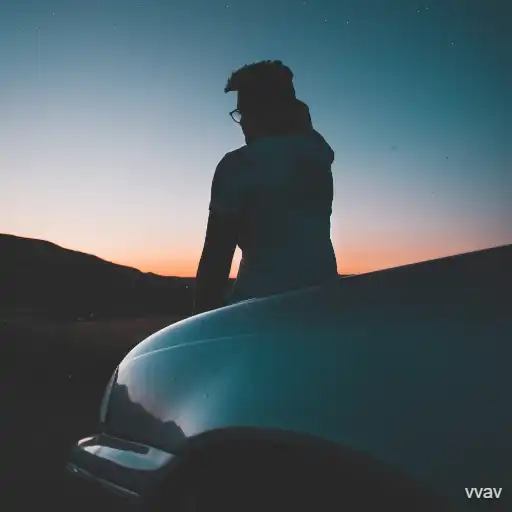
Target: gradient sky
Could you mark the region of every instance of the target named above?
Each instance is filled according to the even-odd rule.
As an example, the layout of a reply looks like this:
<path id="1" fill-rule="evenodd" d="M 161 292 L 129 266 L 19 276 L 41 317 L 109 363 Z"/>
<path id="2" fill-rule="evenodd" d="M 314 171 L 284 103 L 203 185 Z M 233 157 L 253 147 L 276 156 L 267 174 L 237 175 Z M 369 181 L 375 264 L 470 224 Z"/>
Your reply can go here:
<path id="1" fill-rule="evenodd" d="M 235 107 L 236 95 L 222 92 L 229 74 L 244 64 L 265 59 L 281 59 L 293 69 L 298 97 L 310 105 L 314 124 L 334 148 L 335 201 L 332 222 L 332 234 L 341 273 L 359 273 L 512 242 L 512 88 L 509 33 L 510 3 L 504 0 L 441 0 L 421 2 L 406 0 L 224 0 L 31 0 L 4 0 L 0 2 L 0 232 L 49 240 L 65 247 L 91 253 L 108 260 L 167 275 L 194 276 L 203 243 L 213 171 L 224 154 L 244 144 L 242 133 L 227 113 Z M 231 275 L 236 274 L 240 255 L 238 250 Z"/>

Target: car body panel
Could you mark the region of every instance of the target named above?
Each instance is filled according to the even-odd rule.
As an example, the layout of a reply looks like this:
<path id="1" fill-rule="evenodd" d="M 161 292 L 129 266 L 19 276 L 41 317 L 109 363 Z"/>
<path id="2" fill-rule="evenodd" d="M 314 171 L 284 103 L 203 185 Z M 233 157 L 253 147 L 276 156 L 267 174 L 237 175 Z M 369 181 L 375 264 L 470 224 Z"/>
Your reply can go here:
<path id="1" fill-rule="evenodd" d="M 512 246 L 508 246 L 342 279 L 336 285 L 243 302 L 179 322 L 153 335 L 133 349 L 121 363 L 109 398 L 107 431 L 114 435 L 149 445 L 168 453 L 181 453 L 198 436 L 215 430 L 242 427 L 285 430 L 312 435 L 373 456 L 382 462 L 403 471 L 428 488 L 459 501 L 466 501 L 464 487 L 501 487 L 511 490 L 512 412 L 510 406 L 512 339 L 510 304 L 511 277 L 502 270 L 512 263 Z"/>

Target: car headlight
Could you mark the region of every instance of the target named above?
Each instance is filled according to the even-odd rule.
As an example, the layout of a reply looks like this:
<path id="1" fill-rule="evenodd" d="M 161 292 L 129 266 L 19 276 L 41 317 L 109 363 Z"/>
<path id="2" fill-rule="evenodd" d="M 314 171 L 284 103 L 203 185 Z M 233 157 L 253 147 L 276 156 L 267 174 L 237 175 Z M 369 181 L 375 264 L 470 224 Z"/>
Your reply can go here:
<path id="1" fill-rule="evenodd" d="M 100 406 L 99 419 L 100 423 L 105 424 L 107 419 L 107 414 L 110 397 L 113 387 L 117 377 L 118 372 L 118 368 L 116 368 L 111 377 L 108 383 L 103 396 Z"/>

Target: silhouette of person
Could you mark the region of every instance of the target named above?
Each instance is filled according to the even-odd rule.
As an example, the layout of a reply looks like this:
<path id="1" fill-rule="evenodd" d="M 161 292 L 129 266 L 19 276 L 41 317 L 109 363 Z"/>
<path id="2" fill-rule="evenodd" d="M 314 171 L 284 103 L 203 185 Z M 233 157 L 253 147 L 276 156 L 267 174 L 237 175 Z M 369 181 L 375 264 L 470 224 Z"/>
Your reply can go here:
<path id="1" fill-rule="evenodd" d="M 330 282 L 338 278 L 336 259 L 330 236 L 330 222 L 333 198 L 333 180 L 331 170 L 334 152 L 325 140 L 313 127 L 307 105 L 296 98 L 292 71 L 280 61 L 261 61 L 241 68 L 231 74 L 224 92 L 237 91 L 237 108 L 229 113 L 234 121 L 240 124 L 246 141 L 246 145 L 225 155 L 216 168 L 212 182 L 208 221 L 204 245 L 197 272 L 194 307 L 194 312 L 198 313 L 226 305 L 225 297 L 234 252 L 238 244 L 243 254 L 237 278 L 227 303 L 232 303 L 252 298 L 261 297 Z"/>

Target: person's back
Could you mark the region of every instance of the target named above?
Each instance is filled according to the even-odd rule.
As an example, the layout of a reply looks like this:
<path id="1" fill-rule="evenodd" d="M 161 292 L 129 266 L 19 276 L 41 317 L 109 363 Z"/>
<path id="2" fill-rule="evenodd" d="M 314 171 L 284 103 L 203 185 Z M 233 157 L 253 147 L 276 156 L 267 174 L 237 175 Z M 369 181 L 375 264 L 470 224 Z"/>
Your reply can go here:
<path id="1" fill-rule="evenodd" d="M 334 153 L 322 136 L 313 129 L 308 107 L 295 96 L 291 70 L 278 61 L 264 61 L 241 68 L 232 75 L 224 92 L 238 91 L 237 108 L 229 114 L 241 126 L 247 145 L 225 155 L 218 165 L 213 178 L 210 205 L 210 213 L 203 251 L 197 273 L 195 311 L 199 312 L 223 305 L 222 297 L 236 245 L 242 249 L 242 260 L 230 302 L 280 293 L 300 288 L 328 283 L 338 278 L 336 260 L 330 237 L 330 221 L 333 196 L 333 182 L 331 170 Z"/>
<path id="2" fill-rule="evenodd" d="M 332 149 L 319 134 L 312 130 L 308 133 L 262 137 L 226 156 L 224 167 L 217 169 L 230 184 L 239 206 L 240 227 L 238 244 L 242 251 L 242 260 L 232 296 L 230 302 L 278 293 L 325 282 L 337 278 L 337 267 L 330 236 L 330 220 L 333 195 L 331 167 L 334 157 Z M 222 199 L 212 196 L 211 209 L 223 210 Z"/>

